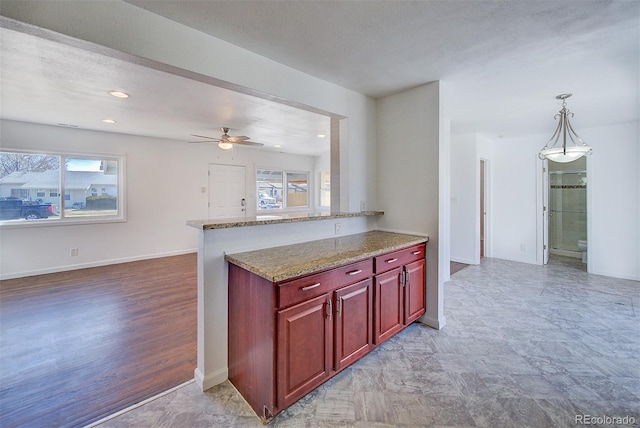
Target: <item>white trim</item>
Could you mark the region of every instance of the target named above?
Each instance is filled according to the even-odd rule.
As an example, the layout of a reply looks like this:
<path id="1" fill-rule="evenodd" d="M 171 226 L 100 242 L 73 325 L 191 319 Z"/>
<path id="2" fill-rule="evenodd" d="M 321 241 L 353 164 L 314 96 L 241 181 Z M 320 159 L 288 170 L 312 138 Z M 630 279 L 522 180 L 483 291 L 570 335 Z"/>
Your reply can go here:
<path id="1" fill-rule="evenodd" d="M 472 265 L 476 265 L 480 264 L 476 261 L 470 260 L 472 259 L 459 258 L 455 257 L 457 258 L 452 258 L 451 257 L 450 262 L 454 262 L 467 264 Z"/>
<path id="2" fill-rule="evenodd" d="M 124 409 L 107 416 L 86 426 L 85 428 L 90 428 L 95 427 L 118 417 L 122 415 L 145 405 L 169 394 L 185 387 L 194 382 L 194 380 L 192 379 L 170 389 L 160 393 L 147 399 L 132 405 Z"/>
<path id="3" fill-rule="evenodd" d="M 438 319 L 424 315 L 418 319 L 421 323 L 438 330 L 442 329 L 446 324 L 446 317 L 443 315 Z"/>
<path id="4" fill-rule="evenodd" d="M 625 279 L 627 280 L 640 281 L 640 276 L 624 274 L 625 273 L 621 273 L 606 271 L 600 271 L 596 272 L 592 271 L 587 272 L 590 274 L 604 276 L 614 278 Z"/>
<path id="5" fill-rule="evenodd" d="M 194 379 L 196 383 L 203 392 L 211 388 L 224 382 L 228 379 L 228 368 L 224 367 L 217 370 L 204 376 L 201 370 L 197 367 L 194 371 Z"/>
<path id="6" fill-rule="evenodd" d="M 126 192 L 126 153 L 116 154 L 104 154 L 100 152 L 90 153 L 83 153 L 54 150 L 15 149 L 10 147 L 4 147 L 0 149 L 0 153 L 9 153 L 56 156 L 60 158 L 59 179 L 58 187 L 59 197 L 60 217 L 54 217 L 41 220 L 18 221 L 8 220 L 0 220 L 0 228 L 16 228 L 50 226 L 126 222 L 127 218 L 126 201 L 127 197 Z M 66 182 L 64 162 L 69 159 L 112 160 L 117 162 L 118 167 L 116 188 L 117 192 L 117 213 L 113 215 L 103 215 L 76 217 L 68 217 L 64 215 L 65 206 Z M 48 189 L 52 187 L 44 187 Z"/>
<path id="7" fill-rule="evenodd" d="M 75 270 L 87 268 L 104 266 L 108 265 L 160 258 L 188 254 L 193 253 L 197 253 L 197 249 L 187 249 L 185 250 L 181 250 L 137 256 L 114 259 L 63 266 L 58 266 L 50 268 L 17 272 L 9 274 L 4 274 L 0 273 L 0 280 L 11 279 L 31 276 Z"/>

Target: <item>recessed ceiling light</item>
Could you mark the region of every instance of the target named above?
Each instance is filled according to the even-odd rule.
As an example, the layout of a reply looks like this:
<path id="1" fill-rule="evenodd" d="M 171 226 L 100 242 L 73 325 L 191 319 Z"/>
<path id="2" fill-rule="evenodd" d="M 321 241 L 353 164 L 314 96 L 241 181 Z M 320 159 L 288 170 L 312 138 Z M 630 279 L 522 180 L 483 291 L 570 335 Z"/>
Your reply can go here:
<path id="1" fill-rule="evenodd" d="M 111 119 L 104 119 L 102 120 L 104 123 L 111 124 L 115 124 L 116 122 L 115 120 Z"/>
<path id="2" fill-rule="evenodd" d="M 279 148 L 283 146 L 279 144 L 275 144 L 277 145 L 274 145 L 274 147 Z"/>
<path id="3" fill-rule="evenodd" d="M 324 138 L 327 136 L 325 135 L 326 134 L 321 133 L 317 134 L 317 137 L 320 138 Z"/>
<path id="4" fill-rule="evenodd" d="M 115 97 L 120 98 L 128 98 L 129 96 L 128 94 L 123 92 L 117 91 L 110 91 L 109 94 Z"/>

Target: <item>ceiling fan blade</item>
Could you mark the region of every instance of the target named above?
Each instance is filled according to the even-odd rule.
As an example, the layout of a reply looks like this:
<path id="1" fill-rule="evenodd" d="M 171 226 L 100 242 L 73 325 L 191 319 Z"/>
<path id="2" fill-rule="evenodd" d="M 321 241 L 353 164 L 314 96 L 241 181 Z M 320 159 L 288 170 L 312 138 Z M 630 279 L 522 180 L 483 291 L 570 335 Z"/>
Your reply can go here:
<path id="1" fill-rule="evenodd" d="M 244 136 L 227 136 L 229 137 L 225 139 L 228 141 L 236 143 L 235 142 L 245 141 L 250 139 L 250 137 Z"/>
<path id="2" fill-rule="evenodd" d="M 190 134 L 190 135 L 195 137 L 204 138 L 210 140 L 219 141 L 219 139 L 214 137 L 200 135 L 194 134 Z"/>
<path id="3" fill-rule="evenodd" d="M 214 140 L 208 139 L 210 140 L 193 141 L 189 141 L 186 143 L 196 143 L 194 144 L 201 143 L 217 143 L 218 141 L 219 140 Z"/>
<path id="4" fill-rule="evenodd" d="M 253 142 L 249 141 L 239 141 L 232 143 L 235 144 L 242 145 L 255 146 L 264 146 L 264 144 L 262 143 Z"/>

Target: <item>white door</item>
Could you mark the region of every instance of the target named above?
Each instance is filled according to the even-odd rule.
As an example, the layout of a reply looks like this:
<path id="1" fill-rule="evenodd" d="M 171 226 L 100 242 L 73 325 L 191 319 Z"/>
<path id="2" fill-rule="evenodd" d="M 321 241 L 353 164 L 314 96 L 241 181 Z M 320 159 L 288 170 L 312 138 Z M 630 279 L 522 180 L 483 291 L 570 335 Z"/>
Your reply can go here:
<path id="1" fill-rule="evenodd" d="M 550 245 L 549 232 L 549 218 L 551 214 L 549 208 L 549 182 L 548 161 L 544 159 L 543 165 L 542 182 L 543 200 L 543 214 L 542 212 L 543 220 L 543 264 L 548 264 L 549 258 L 549 249 Z"/>
<path id="2" fill-rule="evenodd" d="M 246 212 L 246 187 L 245 182 L 246 178 L 244 166 L 238 166 L 214 164 L 209 164 L 209 218 L 224 218 L 245 216 Z"/>

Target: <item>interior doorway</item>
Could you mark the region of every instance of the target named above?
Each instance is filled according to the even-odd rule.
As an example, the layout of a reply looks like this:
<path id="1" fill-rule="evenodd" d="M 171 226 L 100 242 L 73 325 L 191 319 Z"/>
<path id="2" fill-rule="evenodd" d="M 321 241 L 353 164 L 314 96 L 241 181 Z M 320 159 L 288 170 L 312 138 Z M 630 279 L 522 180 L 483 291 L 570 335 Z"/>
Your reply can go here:
<path id="1" fill-rule="evenodd" d="M 544 263 L 570 265 L 586 271 L 588 262 L 587 241 L 587 167 L 586 158 L 583 157 L 572 162 L 564 163 L 548 162 L 548 166 L 544 172 L 544 180 L 546 193 L 544 213 L 546 221 L 544 225 L 545 231 Z"/>
<path id="2" fill-rule="evenodd" d="M 241 166 L 214 164 L 209 164 L 209 219 L 225 218 L 245 216 L 247 212 L 246 193 L 246 168 Z"/>
<path id="3" fill-rule="evenodd" d="M 480 259 L 486 257 L 486 245 L 487 217 L 487 168 L 487 164 L 486 160 L 482 159 L 480 161 L 480 202 L 479 206 L 480 232 L 480 239 L 479 243 L 480 249 Z"/>

